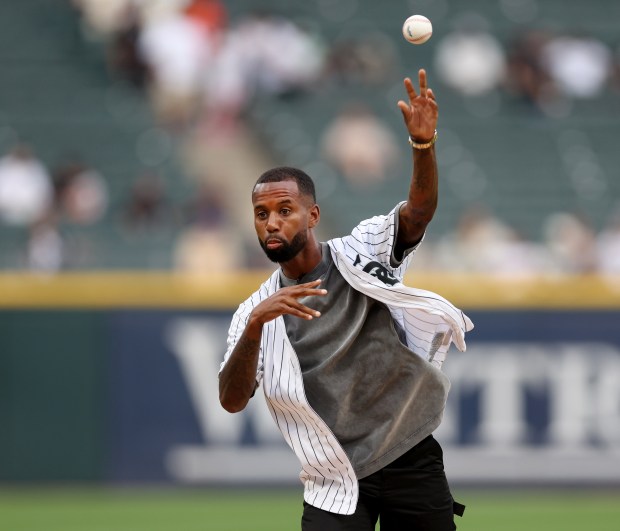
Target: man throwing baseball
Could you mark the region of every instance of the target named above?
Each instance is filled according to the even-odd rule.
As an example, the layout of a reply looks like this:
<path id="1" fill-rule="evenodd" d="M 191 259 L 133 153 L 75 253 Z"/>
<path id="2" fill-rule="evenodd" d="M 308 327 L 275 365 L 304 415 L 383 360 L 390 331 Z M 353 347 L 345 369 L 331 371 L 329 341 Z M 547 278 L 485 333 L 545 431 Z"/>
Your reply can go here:
<path id="1" fill-rule="evenodd" d="M 234 314 L 228 336 L 228 347 L 219 375 L 220 402 L 229 413 L 243 410 L 260 385 L 274 420 L 300 462 L 304 494 L 302 531 L 373 530 L 378 519 L 383 531 L 403 530 L 442 531 L 455 530 L 454 514 L 462 514 L 463 507 L 453 500 L 443 468 L 442 449 L 431 434 L 440 425 L 450 383 L 440 370 L 451 342 L 465 351 L 465 332 L 473 327 L 471 321 L 448 301 L 434 293 L 405 286 L 402 278 L 435 212 L 439 190 L 435 148 L 438 107 L 423 70 L 419 71 L 419 91 L 407 77 L 404 81 L 409 101 L 399 101 L 413 154 L 413 171 L 407 197 L 390 212 L 363 221 L 347 236 L 319 243 L 313 231 L 321 219 L 312 179 L 298 168 L 280 167 L 264 172 L 252 190 L 254 222 L 260 245 L 268 257 L 281 266 Z"/>

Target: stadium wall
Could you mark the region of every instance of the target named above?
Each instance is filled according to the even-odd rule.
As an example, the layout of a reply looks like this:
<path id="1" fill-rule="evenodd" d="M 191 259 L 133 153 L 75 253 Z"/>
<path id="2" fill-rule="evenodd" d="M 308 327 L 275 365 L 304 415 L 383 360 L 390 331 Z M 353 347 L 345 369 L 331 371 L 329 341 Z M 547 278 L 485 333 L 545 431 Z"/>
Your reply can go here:
<path id="1" fill-rule="evenodd" d="M 0 482 L 76 481 L 199 484 L 295 483 L 299 470 L 291 452 L 284 446 L 259 395 L 243 413 L 230 415 L 218 405 L 217 372 L 225 347 L 227 326 L 236 305 L 253 291 L 266 272 L 208 278 L 157 274 L 72 274 L 48 277 L 13 274 L 0 276 Z M 466 484 L 620 484 L 617 468 L 620 452 L 620 280 L 597 277 L 507 279 L 421 275 L 407 278 L 408 283 L 441 293 L 467 312 L 477 327 L 469 334 L 466 354 L 452 349 L 444 367 L 453 384 L 443 424 L 436 434 L 446 450 L 446 468 L 453 481 Z"/>

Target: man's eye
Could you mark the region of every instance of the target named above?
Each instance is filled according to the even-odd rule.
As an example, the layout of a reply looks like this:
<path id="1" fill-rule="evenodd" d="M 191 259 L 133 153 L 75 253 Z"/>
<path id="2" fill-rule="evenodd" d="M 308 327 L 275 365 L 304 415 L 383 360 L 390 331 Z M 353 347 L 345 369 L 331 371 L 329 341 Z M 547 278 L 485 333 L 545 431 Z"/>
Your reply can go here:
<path id="1" fill-rule="evenodd" d="M 259 212 L 255 215 L 260 219 L 262 219 L 266 218 L 266 213 L 264 212 Z"/>
<path id="2" fill-rule="evenodd" d="M 281 210 L 281 214 L 283 215 L 287 215 L 291 213 L 290 209 L 286 208 L 285 208 Z"/>

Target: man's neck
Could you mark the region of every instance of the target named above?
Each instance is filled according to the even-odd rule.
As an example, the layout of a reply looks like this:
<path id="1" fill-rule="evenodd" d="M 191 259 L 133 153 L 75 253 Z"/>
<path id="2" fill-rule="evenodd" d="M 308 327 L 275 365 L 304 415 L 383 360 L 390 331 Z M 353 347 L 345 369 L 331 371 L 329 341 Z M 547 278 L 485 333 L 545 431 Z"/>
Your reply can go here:
<path id="1" fill-rule="evenodd" d="M 305 248 L 296 256 L 291 260 L 287 262 L 279 264 L 285 276 L 290 279 L 297 280 L 314 270 L 320 262 L 322 258 L 322 247 L 320 243 L 316 241 L 309 241 Z"/>

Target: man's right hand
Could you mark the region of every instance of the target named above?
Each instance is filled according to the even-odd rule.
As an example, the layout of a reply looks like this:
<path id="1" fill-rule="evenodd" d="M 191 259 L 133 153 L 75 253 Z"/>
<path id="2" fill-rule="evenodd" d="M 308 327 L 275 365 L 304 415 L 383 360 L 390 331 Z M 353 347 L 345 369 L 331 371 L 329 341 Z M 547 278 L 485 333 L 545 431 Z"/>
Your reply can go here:
<path id="1" fill-rule="evenodd" d="M 221 405 L 229 412 L 237 412 L 243 410 L 256 389 L 256 375 L 263 325 L 268 322 L 280 316 L 287 314 L 309 320 L 321 316 L 319 312 L 302 304 L 299 299 L 306 297 L 326 295 L 327 290 L 318 288 L 322 280 L 318 280 L 307 283 L 283 288 L 257 305 L 251 313 L 247 325 L 220 374 L 219 381 L 219 392 Z"/>
<path id="2" fill-rule="evenodd" d="M 282 288 L 254 308 L 249 318 L 248 325 L 261 326 L 278 317 L 286 314 L 309 320 L 321 316 L 320 312 L 309 307 L 301 303 L 299 299 L 314 296 L 322 296 L 327 294 L 327 290 L 318 288 L 322 281 L 319 279 L 314 281 L 302 284 Z"/>

